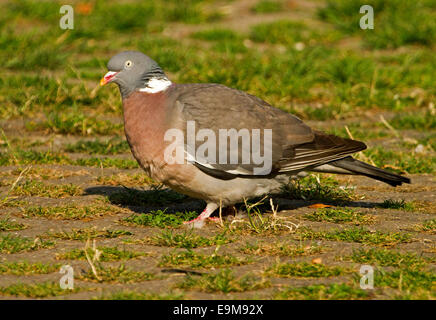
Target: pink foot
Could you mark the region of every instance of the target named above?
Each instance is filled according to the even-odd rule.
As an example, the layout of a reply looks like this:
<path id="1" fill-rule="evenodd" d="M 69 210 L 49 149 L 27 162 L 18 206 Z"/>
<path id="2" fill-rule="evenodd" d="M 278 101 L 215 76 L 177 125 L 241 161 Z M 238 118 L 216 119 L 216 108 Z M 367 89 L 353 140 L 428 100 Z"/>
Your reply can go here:
<path id="1" fill-rule="evenodd" d="M 185 226 L 187 224 L 199 225 L 200 228 L 204 223 L 206 219 L 210 219 L 212 221 L 217 222 L 220 220 L 216 217 L 212 218 L 209 216 L 217 209 L 217 205 L 213 203 L 208 203 L 208 204 L 201 214 L 196 218 L 192 220 L 184 222 Z"/>
<path id="2" fill-rule="evenodd" d="M 217 217 L 210 217 L 204 218 L 200 216 L 192 220 L 188 221 L 184 221 L 183 224 L 189 224 L 197 222 L 203 221 L 207 219 L 208 219 L 213 222 L 218 223 L 220 222 L 220 219 Z"/>
<path id="3" fill-rule="evenodd" d="M 189 224 L 202 221 L 206 219 L 207 218 L 206 213 L 207 215 L 207 210 L 205 209 L 198 217 L 192 220 L 183 222 L 185 224 Z"/>

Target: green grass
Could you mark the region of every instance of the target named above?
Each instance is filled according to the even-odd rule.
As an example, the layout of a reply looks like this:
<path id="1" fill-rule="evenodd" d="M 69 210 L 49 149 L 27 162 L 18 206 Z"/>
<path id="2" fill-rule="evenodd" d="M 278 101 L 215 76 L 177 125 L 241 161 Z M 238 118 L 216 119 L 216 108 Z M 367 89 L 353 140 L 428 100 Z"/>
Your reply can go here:
<path id="1" fill-rule="evenodd" d="M 292 277 L 305 278 L 334 277 L 350 273 L 350 270 L 345 269 L 341 267 L 332 267 L 321 264 L 312 264 L 304 262 L 302 263 L 278 263 L 269 268 L 266 269 L 266 274 L 271 277 L 281 277 L 290 278 Z"/>
<path id="2" fill-rule="evenodd" d="M 26 6 L 18 6 L 13 10 L 8 6 L 4 7 L 5 19 L 10 27 L 5 30 L 0 38 L 5 46 L 4 55 L 5 65 L 14 70 L 22 70 L 50 68 L 67 71 L 58 78 L 36 75 L 8 75 L 0 87 L 5 88 L 6 107 L 1 112 L 5 117 L 28 114 L 29 109 L 42 111 L 48 115 L 52 114 L 54 125 L 50 125 L 55 131 L 63 128 L 67 125 L 59 122 L 64 118 L 73 120 L 72 130 L 82 134 L 87 132 L 79 125 L 81 115 L 87 115 L 90 119 L 104 121 L 94 109 L 103 106 L 108 112 L 115 104 L 119 115 L 119 99 L 114 96 L 113 91 L 101 90 L 94 92 L 95 98 L 91 98 L 90 92 L 94 88 L 81 81 L 70 83 L 67 78 L 91 79 L 96 80 L 104 67 L 107 57 L 95 58 L 95 50 L 107 50 L 129 46 L 140 49 L 159 61 L 164 69 L 174 73 L 175 81 L 218 82 L 233 86 L 265 98 L 281 108 L 314 115 L 321 113 L 337 116 L 356 111 L 363 106 L 380 107 L 393 107 L 396 103 L 392 97 L 405 88 L 419 88 L 430 89 L 434 79 L 431 61 L 431 52 L 425 48 L 402 54 L 392 53 L 387 58 L 369 54 L 367 58 L 341 47 L 327 48 L 321 46 L 325 42 L 337 39 L 341 32 L 322 26 L 303 25 L 299 19 L 255 26 L 252 36 L 260 40 L 288 44 L 300 40 L 311 45 L 302 52 L 277 52 L 268 48 L 261 54 L 255 50 L 243 50 L 241 44 L 232 39 L 235 32 L 219 26 L 215 28 L 226 32 L 205 31 L 200 38 L 217 42 L 214 50 L 206 51 L 199 46 L 184 43 L 183 39 L 174 39 L 166 37 L 161 33 L 170 20 L 185 23 L 206 21 L 220 16 L 205 4 L 190 2 L 181 6 L 159 2 L 148 4 L 135 3 L 102 5 L 97 4 L 90 15 L 79 15 L 75 30 L 62 38 L 64 30 L 49 28 L 59 21 L 50 9 L 38 10 L 46 4 L 26 1 Z M 353 34 L 365 37 L 380 37 L 385 33 L 386 39 L 395 38 L 397 34 L 386 35 L 385 30 L 393 29 L 380 27 L 379 32 L 363 31 L 358 27 L 359 9 L 363 1 L 328 3 L 323 19 L 353 27 Z M 402 10 L 393 9 L 398 5 L 391 0 L 385 6 L 378 0 L 376 8 L 381 13 L 375 16 L 385 22 L 381 25 L 388 26 L 393 21 L 402 21 Z M 16 15 L 23 15 L 28 19 L 38 19 L 41 30 L 18 32 L 13 27 L 21 23 Z M 410 29 L 400 28 L 399 36 L 420 34 L 418 26 L 423 25 L 429 28 L 433 19 L 426 19 L 424 23 L 411 24 Z M 276 10 L 282 2 L 270 1 L 261 1 L 253 5 L 256 11 Z M 326 84 L 324 76 L 332 73 L 333 67 L 333 78 L 339 80 L 324 92 L 317 93 L 316 89 Z M 364 61 L 377 61 L 378 74 L 375 89 L 369 90 L 373 64 Z M 418 12 L 426 17 L 432 17 L 428 5 L 410 7 L 413 16 Z M 406 105 L 416 105 L 416 98 L 399 98 Z M 105 125 L 84 124 L 94 132 Z M 323 103 L 322 108 L 314 108 L 306 104 L 319 101 Z M 225 67 L 239 65 L 232 73 L 225 72 Z M 26 94 L 18 94 L 22 85 L 26 88 Z M 140 36 L 145 29 L 149 31 L 146 39 Z M 357 86 L 347 86 L 349 77 Z M 141 21 L 137 21 L 138 12 L 142 12 Z M 107 23 L 112 16 L 117 23 Z M 108 40 L 118 39 L 109 46 Z M 123 40 L 125 34 L 129 34 L 129 40 Z M 400 1 L 399 9 L 404 5 L 404 1 Z M 75 71 L 68 69 L 71 64 Z M 75 57 L 79 52 L 81 59 Z"/>
<path id="3" fill-rule="evenodd" d="M 306 42 L 310 39 L 322 40 L 322 38 L 319 32 L 312 30 L 304 23 L 285 20 L 275 22 L 255 25 L 250 32 L 250 39 L 256 42 L 265 42 L 275 44 L 291 45 L 300 42 Z"/>
<path id="4" fill-rule="evenodd" d="M 19 200 L 15 200 L 8 197 L 4 198 L 0 201 L 0 208 L 13 208 L 20 207 L 24 206 L 28 204 L 26 201 Z M 8 218 L 4 218 L 5 220 Z"/>
<path id="5" fill-rule="evenodd" d="M 138 214 L 134 214 L 128 217 L 121 220 L 120 222 L 124 224 L 136 226 L 149 226 L 162 228 L 173 227 L 179 227 L 184 221 L 188 221 L 194 219 L 199 215 L 194 211 L 187 212 L 182 212 L 168 213 L 164 210 L 156 210 L 149 213 Z"/>
<path id="6" fill-rule="evenodd" d="M 86 273 L 82 273 L 78 278 L 84 281 L 98 282 L 113 283 L 133 283 L 145 281 L 152 280 L 156 279 L 156 276 L 152 273 L 140 271 L 136 271 L 126 267 L 124 264 L 117 267 L 97 267 L 96 269 L 98 277 L 89 269 Z"/>
<path id="7" fill-rule="evenodd" d="M 99 120 L 82 113 L 80 114 L 73 113 L 69 114 L 60 113 L 62 114 L 52 113 L 47 116 L 47 120 L 40 122 L 28 122 L 26 125 L 26 129 L 30 131 L 42 130 L 48 133 L 80 135 L 84 136 L 97 134 L 101 135 L 116 134 L 121 134 L 122 124 L 115 124 L 107 120 Z"/>
<path id="8" fill-rule="evenodd" d="M 12 70 L 30 70 L 26 68 L 35 68 L 32 70 L 53 70 L 65 66 L 68 58 L 71 54 L 65 50 L 65 44 L 47 42 L 47 38 L 52 39 L 58 34 L 57 30 L 47 30 L 44 35 L 39 31 L 34 32 L 18 33 L 13 28 L 13 24 L 9 24 L 0 34 L 0 42 L 2 45 L 2 55 L 5 59 L 5 67 Z M 35 50 L 29 50 L 30 47 Z"/>
<path id="9" fill-rule="evenodd" d="M 122 230 L 108 230 L 104 229 L 102 230 L 98 230 L 94 228 L 84 228 L 82 229 L 72 229 L 71 231 L 51 232 L 46 233 L 46 236 L 63 240 L 81 240 L 81 241 L 89 239 L 96 239 L 98 238 L 111 239 L 127 235 L 132 235 L 132 233 L 128 231 Z"/>
<path id="10" fill-rule="evenodd" d="M 416 208 L 415 204 L 411 202 L 406 202 L 403 198 L 402 200 L 386 199 L 388 200 L 384 200 L 384 202 L 378 205 L 378 207 L 388 209 L 396 209 L 408 211 L 412 211 Z"/>
<path id="11" fill-rule="evenodd" d="M 29 112 L 29 107 L 33 106 L 35 105 L 26 102 L 30 101 L 31 103 L 36 95 L 37 102 L 51 104 L 54 100 L 51 94 L 56 88 L 57 84 L 55 80 L 48 77 L 32 76 L 26 74 L 24 75 L 16 75 L 7 77 L 3 77 L 0 81 L 0 91 L 4 98 L 4 107 L 0 112 L 0 117 L 3 119 L 8 119 L 24 115 Z M 21 94 L 23 85 L 28 90 L 26 95 Z"/>
<path id="12" fill-rule="evenodd" d="M 85 140 L 81 140 L 73 144 L 66 145 L 65 151 L 75 153 L 99 154 L 108 155 L 124 153 L 130 150 L 128 145 L 126 141 L 122 141 L 116 138 L 113 138 L 107 141 L 102 141 L 97 139 L 90 141 Z"/>
<path id="13" fill-rule="evenodd" d="M 389 107 L 395 104 L 393 98 L 402 80 L 401 76 L 405 75 L 408 86 L 421 87 L 421 82 L 431 83 L 430 70 L 424 68 L 425 63 L 412 64 L 411 68 L 403 62 L 394 67 L 386 63 L 380 67 L 377 89 L 370 97 L 370 82 L 371 75 L 367 77 L 367 60 L 347 52 L 343 56 L 351 55 L 349 59 L 337 59 L 341 52 L 318 46 L 305 52 L 281 53 L 267 51 L 266 55 L 259 55 L 251 50 L 243 50 L 243 46 L 236 40 L 229 41 L 226 34 L 220 37 L 220 32 L 216 32 L 218 40 L 212 53 L 202 56 L 195 46 L 191 47 L 172 39 L 165 39 L 151 34 L 150 39 L 132 40 L 135 46 L 155 57 L 159 56 L 159 62 L 167 70 L 177 73 L 178 81 L 218 82 L 240 88 L 265 98 L 278 106 L 313 118 L 319 113 L 325 113 L 322 117 L 341 116 L 354 110 L 346 105 L 361 106 L 376 106 Z M 340 80 L 328 91 L 334 94 L 312 94 L 308 88 L 316 88 L 325 84 L 324 74 L 330 75 L 333 63 L 333 78 Z M 83 88 L 79 88 L 81 99 L 78 104 L 78 115 L 84 109 L 83 113 L 88 114 L 86 108 L 94 110 L 88 106 L 93 103 Z M 89 68 L 101 67 L 105 61 L 88 59 L 88 63 L 81 62 L 78 66 L 84 76 L 90 73 Z M 321 108 L 308 107 L 294 108 L 293 102 L 299 103 L 303 100 L 306 103 L 320 100 L 328 102 Z M 334 32 L 320 37 L 313 36 L 305 28 L 302 37 L 316 43 L 329 38 L 331 34 L 335 37 Z M 223 67 L 228 65 L 237 65 L 241 67 L 233 74 L 225 73 Z M 66 98 L 62 103 L 68 104 L 72 98 L 68 92 L 66 83 L 60 99 Z M 102 90 L 97 92 L 96 101 L 106 101 L 108 93 Z M 353 84 L 361 84 L 355 89 L 347 85 L 351 76 Z M 276 27 L 278 37 L 289 34 Z M 292 105 L 282 102 L 292 96 Z M 405 101 L 406 105 L 415 103 L 415 99 Z M 56 91 L 56 82 L 48 89 Z M 264 35 L 269 36 L 270 31 L 267 27 Z M 42 97 L 48 99 L 55 94 Z M 207 39 L 209 35 L 205 34 L 202 38 Z M 356 72 L 357 67 L 364 72 Z M 214 31 L 209 36 L 214 38 Z M 343 74 L 336 74 L 344 69 Z M 279 88 L 275 83 L 282 83 Z M 247 78 L 255 81 L 246 81 Z M 22 106 L 25 102 L 17 105 Z"/>
<path id="14" fill-rule="evenodd" d="M 27 228 L 27 226 L 21 223 L 16 222 L 10 218 L 8 217 L 0 219 L 0 231 L 18 231 Z"/>
<path id="15" fill-rule="evenodd" d="M 427 290 L 418 288 L 417 290 L 412 290 L 414 291 L 407 290 L 393 296 L 393 299 L 400 300 L 434 300 L 435 296 L 434 294 L 434 290 Z"/>
<path id="16" fill-rule="evenodd" d="M 43 282 L 44 283 L 27 284 L 19 283 L 15 284 L 5 287 L 0 287 L 0 295 L 9 296 L 23 297 L 34 298 L 41 298 L 59 296 L 66 295 L 78 292 L 82 289 L 78 288 L 72 289 L 64 289 L 60 288 L 59 283 Z"/>
<path id="17" fill-rule="evenodd" d="M 388 150 L 383 147 L 375 147 L 364 151 L 364 154 L 374 161 L 376 166 L 399 173 L 403 173 L 406 172 L 410 174 L 421 173 L 434 173 L 436 170 L 436 157 L 431 155 L 416 154 L 414 151 L 409 152 Z"/>
<path id="18" fill-rule="evenodd" d="M 396 129 L 404 130 L 405 129 L 409 129 L 427 131 L 436 129 L 436 120 L 434 114 L 433 116 L 429 110 L 425 112 L 417 112 L 405 114 L 397 114 L 390 120 L 390 124 Z"/>
<path id="19" fill-rule="evenodd" d="M 266 197 L 263 199 L 257 199 L 257 203 L 249 203 L 244 198 L 244 205 L 243 209 L 247 212 L 248 219 L 236 219 L 229 223 L 224 223 L 224 227 L 231 233 L 242 235 L 253 234 L 262 234 L 266 235 L 277 234 L 285 232 L 293 232 L 296 228 L 296 224 L 289 219 L 284 219 L 279 217 L 275 214 L 263 214 L 264 210 L 271 210 L 271 206 L 267 206 L 264 201 Z M 271 197 L 270 201 L 272 201 Z"/>
<path id="20" fill-rule="evenodd" d="M 15 165 L 22 164 L 20 165 L 37 164 L 66 164 L 82 166 L 111 168 L 128 169 L 139 168 L 138 164 L 135 160 L 118 158 L 96 157 L 73 159 L 69 158 L 66 154 L 50 151 L 46 151 L 24 150 L 18 149 L 11 152 L 0 153 L 0 165 Z"/>
<path id="21" fill-rule="evenodd" d="M 220 292 L 225 293 L 250 291 L 270 287 L 270 282 L 264 279 L 255 276 L 251 274 L 247 274 L 237 278 L 230 269 L 225 269 L 213 274 L 207 274 L 200 276 L 195 276 L 187 275 L 183 281 L 177 284 L 177 288 L 188 290 L 197 290 L 207 292 Z"/>
<path id="22" fill-rule="evenodd" d="M 191 231 L 185 231 L 181 233 L 176 233 L 172 230 L 165 230 L 161 232 L 161 233 L 147 239 L 146 243 L 149 243 L 157 246 L 172 247 L 190 249 L 201 247 L 215 246 L 225 244 L 233 241 L 224 233 L 218 234 L 212 237 L 204 237 L 196 234 Z"/>
<path id="23" fill-rule="evenodd" d="M 299 236 L 304 239 L 321 239 L 335 241 L 353 242 L 366 244 L 386 246 L 392 246 L 401 243 L 407 243 L 413 241 L 410 234 L 397 232 L 390 232 L 374 231 L 374 232 L 362 227 L 356 227 L 352 228 L 327 232 L 323 231 L 319 232 L 315 232 L 309 229 L 299 229 Z"/>
<path id="24" fill-rule="evenodd" d="M 409 269 L 400 269 L 402 270 L 388 271 L 380 270 L 376 270 L 374 277 L 374 282 L 375 286 L 380 287 L 386 287 L 398 289 L 401 291 L 414 291 L 420 289 L 428 290 L 429 291 L 434 290 L 434 284 L 436 280 L 436 274 L 431 271 L 424 271 Z M 434 291 L 433 292 L 433 296 L 435 296 Z"/>
<path id="25" fill-rule="evenodd" d="M 239 249 L 243 254 L 251 254 L 259 256 L 279 256 L 294 257 L 310 255 L 321 253 L 325 250 L 323 247 L 315 245 L 296 245 L 291 243 L 285 242 L 279 242 L 269 243 L 265 242 L 261 243 L 248 243 L 247 241 L 246 245 Z"/>
<path id="26" fill-rule="evenodd" d="M 436 132 L 432 132 L 430 133 L 425 135 L 425 136 L 418 140 L 418 143 L 422 144 L 432 149 L 432 150 L 436 150 Z"/>
<path id="27" fill-rule="evenodd" d="M 249 263 L 252 261 L 250 259 L 240 258 L 230 255 L 225 254 L 223 255 L 219 254 L 216 252 L 210 255 L 203 254 L 195 252 L 191 250 L 184 251 L 176 251 L 171 253 L 167 255 L 163 255 L 159 263 L 159 266 L 169 267 L 176 266 L 182 266 L 191 268 L 196 269 L 206 269 L 223 267 L 244 265 Z"/>
<path id="28" fill-rule="evenodd" d="M 284 186 L 282 193 L 282 195 L 292 199 L 300 199 L 308 201 L 314 200 L 329 203 L 345 203 L 352 200 L 356 197 L 353 191 L 346 187 L 341 187 L 338 181 L 333 178 L 325 176 L 318 177 L 314 175 L 311 175 L 304 178 L 296 180 L 292 180 L 289 184 Z"/>
<path id="29" fill-rule="evenodd" d="M 283 10 L 283 3 L 282 3 L 278 1 L 264 0 L 259 0 L 251 9 L 253 12 L 258 13 L 268 13 L 279 12 Z"/>
<path id="30" fill-rule="evenodd" d="M 343 84 L 345 89 L 349 85 L 355 85 L 358 83 L 370 83 L 372 79 L 375 67 L 375 64 L 373 60 L 355 55 L 349 54 L 351 55 L 341 56 L 333 61 L 329 65 L 325 67 L 322 74 L 322 78 L 327 81 L 331 81 L 336 83 L 340 88 Z"/>
<path id="31" fill-rule="evenodd" d="M 192 38 L 198 39 L 206 41 L 223 41 L 236 40 L 240 39 L 240 37 L 235 31 L 228 29 L 220 29 L 214 28 L 216 29 L 211 29 L 197 32 L 193 34 L 192 33 Z"/>
<path id="32" fill-rule="evenodd" d="M 144 173 L 127 174 L 123 173 L 111 175 L 106 175 L 97 177 L 98 184 L 120 186 L 118 185 L 129 186 L 135 186 L 142 185 L 140 186 L 156 183 Z"/>
<path id="33" fill-rule="evenodd" d="M 427 232 L 431 234 L 436 234 L 436 219 L 430 219 L 415 227 L 419 231 Z"/>
<path id="34" fill-rule="evenodd" d="M 18 196 L 35 196 L 39 197 L 60 198 L 75 196 L 81 195 L 83 191 L 79 186 L 71 184 L 53 185 L 55 184 L 45 184 L 41 182 L 37 181 L 27 180 L 23 184 L 19 184 L 12 190 L 11 194 Z"/>
<path id="35" fill-rule="evenodd" d="M 364 264 L 376 264 L 380 266 L 388 266 L 392 267 L 401 268 L 418 269 L 424 266 L 426 263 L 424 259 L 419 257 L 413 253 L 402 253 L 397 251 L 393 251 L 385 249 L 378 249 L 373 248 L 369 249 L 358 249 L 353 251 L 352 255 L 347 258 L 350 259 L 354 262 Z"/>
<path id="36" fill-rule="evenodd" d="M 53 207 L 41 206 L 32 206 L 25 208 L 23 213 L 23 217 L 29 218 L 34 217 L 42 217 L 50 219 L 76 220 L 87 219 L 93 219 L 104 216 L 109 215 L 113 215 L 121 212 L 121 209 L 114 206 L 110 206 L 92 205 L 88 206 L 78 205 L 66 205 L 64 206 L 57 206 Z"/>
<path id="37" fill-rule="evenodd" d="M 373 0 L 369 1 L 359 0 L 349 0 L 332 1 L 328 0 L 325 8 L 320 9 L 319 14 L 321 18 L 332 23 L 344 32 L 361 36 L 367 46 L 374 48 L 394 48 L 406 45 L 415 44 L 430 46 L 436 42 L 434 34 L 436 30 L 435 14 L 430 1 L 423 0 L 412 2 L 405 0 Z M 361 5 L 371 5 L 374 10 L 374 30 L 361 30 L 359 26 L 359 21 L 362 16 L 359 12 Z"/>
<path id="38" fill-rule="evenodd" d="M 82 166 L 99 167 L 110 168 L 129 169 L 140 168 L 136 160 L 116 158 L 102 158 L 92 157 L 90 158 L 86 158 L 78 159 L 73 162 L 76 165 Z"/>
<path id="39" fill-rule="evenodd" d="M 116 247 L 98 247 L 97 249 L 100 253 L 99 257 L 99 261 L 103 262 L 114 261 L 127 260 L 134 259 L 140 257 L 148 255 L 143 252 L 129 251 L 124 248 L 121 250 Z M 56 259 L 61 260 L 85 260 L 86 258 L 84 249 L 74 249 L 70 251 L 65 253 L 60 253 L 56 255 Z M 92 256 L 92 250 L 89 250 L 89 256 Z"/>
<path id="40" fill-rule="evenodd" d="M 19 236 L 5 235 L 0 235 L 0 253 L 12 254 L 20 252 L 33 251 L 45 248 L 49 248 L 54 246 L 54 242 L 50 241 L 42 240 L 38 238 L 32 239 Z"/>
<path id="41" fill-rule="evenodd" d="M 369 124 L 357 122 L 350 122 L 352 123 L 347 123 L 347 127 L 352 134 L 354 139 L 364 141 L 383 138 L 392 136 L 392 133 L 388 131 L 385 127 L 374 127 L 373 123 Z M 347 132 L 345 126 L 339 125 L 337 126 L 333 126 L 326 131 L 327 133 L 339 136 L 345 138 L 349 137 Z"/>
<path id="42" fill-rule="evenodd" d="M 6 173 L 7 175 L 17 177 L 21 175 L 24 175 L 30 178 L 37 180 L 54 180 L 63 179 L 71 177 L 81 177 L 85 176 L 89 174 L 86 170 L 70 170 L 62 168 L 51 168 L 47 166 L 38 166 L 32 167 L 34 166 L 21 167 L 21 166 L 7 172 Z"/>
<path id="43" fill-rule="evenodd" d="M 118 32 L 153 30 L 153 23 L 161 21 L 191 23 L 197 23 L 217 20 L 221 17 L 217 12 L 209 10 L 203 10 L 205 6 L 196 0 L 184 0 L 182 7 L 178 2 L 171 1 L 158 0 L 153 2 L 141 3 L 104 3 L 98 2 L 91 6 L 92 11 L 92 15 L 79 14 L 78 17 L 80 23 L 76 23 L 77 27 L 77 34 L 70 37 L 83 37 L 92 38 Z M 40 19 L 49 23 L 56 23 L 59 17 L 58 12 L 59 3 L 55 2 L 51 3 L 41 3 L 34 1 L 23 1 L 19 3 L 9 4 L 7 8 L 16 15 L 18 13 L 22 16 L 35 19 Z"/>
<path id="44" fill-rule="evenodd" d="M 0 263 L 0 274 L 6 274 L 19 276 L 39 274 L 47 274 L 57 272 L 60 270 L 61 265 L 59 264 L 34 263 L 32 263 L 25 261 L 19 261 L 21 262 Z"/>
<path id="45" fill-rule="evenodd" d="M 324 222 L 343 223 L 348 223 L 356 225 L 369 224 L 374 223 L 375 220 L 375 216 L 365 214 L 349 208 L 328 208 L 324 209 L 320 209 L 310 213 L 304 215 L 303 218 L 312 221 Z"/>
<path id="46" fill-rule="evenodd" d="M 274 299 L 287 300 L 355 300 L 366 299 L 370 296 L 369 292 L 346 284 L 333 284 L 327 285 L 320 284 L 316 285 L 312 285 L 301 287 L 291 287 L 279 290 L 274 296 Z"/>
<path id="47" fill-rule="evenodd" d="M 67 164 L 69 159 L 63 154 L 55 152 L 49 151 L 43 151 L 27 150 L 17 149 L 12 152 L 5 152 L 0 154 L 0 165 L 4 166 L 7 165 L 11 165 L 20 164 L 24 165 L 29 164 Z"/>

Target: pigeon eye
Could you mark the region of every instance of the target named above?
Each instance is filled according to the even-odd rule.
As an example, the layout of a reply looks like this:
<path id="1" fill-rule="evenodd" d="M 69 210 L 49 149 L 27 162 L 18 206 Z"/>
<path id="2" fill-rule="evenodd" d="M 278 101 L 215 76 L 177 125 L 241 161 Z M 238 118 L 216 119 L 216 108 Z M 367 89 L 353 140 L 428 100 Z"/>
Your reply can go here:
<path id="1" fill-rule="evenodd" d="M 132 66 L 133 65 L 132 61 L 129 60 L 125 62 L 125 68 L 128 68 Z"/>

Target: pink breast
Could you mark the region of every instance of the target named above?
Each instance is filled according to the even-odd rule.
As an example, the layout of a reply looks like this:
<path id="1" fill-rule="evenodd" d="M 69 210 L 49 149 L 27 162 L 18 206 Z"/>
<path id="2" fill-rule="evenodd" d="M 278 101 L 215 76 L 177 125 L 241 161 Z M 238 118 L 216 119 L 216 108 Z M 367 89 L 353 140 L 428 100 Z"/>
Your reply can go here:
<path id="1" fill-rule="evenodd" d="M 162 93 L 151 94 L 140 92 L 134 92 L 127 98 L 123 100 L 125 133 L 128 141 L 131 146 L 133 154 L 140 163 L 153 161 L 155 162 L 163 159 L 164 141 L 164 134 L 166 130 L 165 117 L 165 95 Z"/>

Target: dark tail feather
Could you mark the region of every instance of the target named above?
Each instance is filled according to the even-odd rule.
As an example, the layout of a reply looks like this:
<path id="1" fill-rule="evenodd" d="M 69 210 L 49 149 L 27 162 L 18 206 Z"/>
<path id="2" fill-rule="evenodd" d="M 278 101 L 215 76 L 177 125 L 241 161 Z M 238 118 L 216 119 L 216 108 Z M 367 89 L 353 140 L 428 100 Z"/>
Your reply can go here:
<path id="1" fill-rule="evenodd" d="M 331 162 L 329 164 L 340 168 L 345 169 L 353 173 L 366 176 L 386 183 L 392 186 L 397 186 L 403 183 L 411 183 L 410 179 L 394 173 L 378 168 L 363 162 L 355 159 L 351 157 L 346 157 L 346 158 L 339 160 Z"/>

